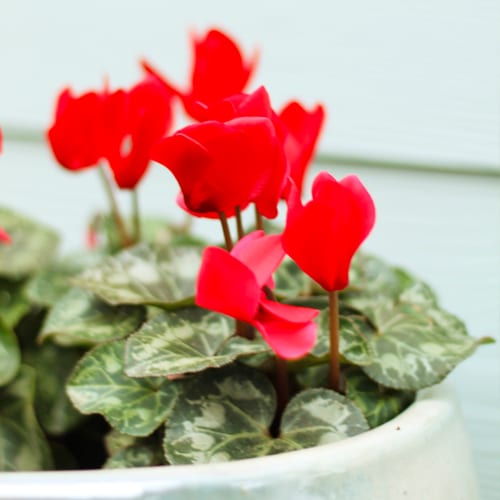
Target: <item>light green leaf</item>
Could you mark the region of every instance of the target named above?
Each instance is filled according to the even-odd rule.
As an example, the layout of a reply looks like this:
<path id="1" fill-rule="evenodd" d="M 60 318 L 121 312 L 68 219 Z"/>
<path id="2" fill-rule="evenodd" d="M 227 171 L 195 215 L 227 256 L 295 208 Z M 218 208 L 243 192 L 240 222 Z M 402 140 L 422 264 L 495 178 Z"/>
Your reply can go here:
<path id="1" fill-rule="evenodd" d="M 0 389 L 0 471 L 16 471 L 45 470 L 52 468 L 52 459 L 48 443 L 39 426 L 33 408 L 33 399 L 35 378 L 34 371 L 29 367 L 23 366 L 15 380 L 7 386 Z"/>
<path id="2" fill-rule="evenodd" d="M 75 288 L 68 291 L 54 306 L 49 312 L 40 335 L 41 341 L 49 338 L 61 345 L 92 345 L 122 338 L 136 331 L 145 319 L 145 309 L 141 306 L 112 306 L 104 302 L 89 292 Z"/>
<path id="3" fill-rule="evenodd" d="M 96 294 L 110 304 L 139 304 L 165 306 L 181 301 L 194 294 L 194 286 L 200 262 L 200 250 L 195 247 L 153 247 L 146 244 L 140 244 L 130 249 L 124 250 L 115 256 L 106 258 L 95 267 L 87 270 L 72 281 L 79 286 Z"/>
<path id="4" fill-rule="evenodd" d="M 239 365 L 233 365 L 215 370 L 209 370 L 193 376 L 182 385 L 181 393 L 170 417 L 165 434 L 164 447 L 168 462 L 174 464 L 186 464 L 228 461 L 269 454 L 274 446 L 268 430 L 274 415 L 276 406 L 276 398 L 273 386 L 263 374 Z"/>
<path id="5" fill-rule="evenodd" d="M 0 316 L 0 386 L 3 386 L 10 382 L 15 376 L 19 368 L 21 356 L 16 336 L 14 332 L 8 327 Z"/>
<path id="6" fill-rule="evenodd" d="M 102 254 L 95 252 L 82 252 L 70 254 L 64 257 L 64 258 L 50 264 L 48 268 L 44 269 L 36 275 L 28 282 L 25 292 L 30 301 L 37 304 L 48 307 L 54 306 L 56 303 L 72 286 L 70 279 L 78 274 L 88 267 L 96 265 L 102 258 Z"/>
<path id="7" fill-rule="evenodd" d="M 67 393 L 71 400 L 78 410 L 85 414 L 98 413 L 104 416 L 109 423 L 121 432 L 136 436 L 147 436 L 162 424 L 169 414 L 177 398 L 176 384 L 163 378 L 136 379 L 125 376 L 123 363 L 125 346 L 125 341 L 119 341 L 98 346 L 85 355 L 75 369 L 67 384 Z"/>
<path id="8" fill-rule="evenodd" d="M 367 421 L 358 407 L 351 401 L 345 397 L 329 389 L 317 388 L 303 391 L 296 395 L 287 406 L 282 417 L 280 438 L 292 449 L 301 449 L 334 442 L 356 435 L 369 429 Z"/>
<path id="9" fill-rule="evenodd" d="M 220 367 L 230 363 L 238 357 L 268 351 L 263 341 L 251 341 L 241 338 L 230 339 L 234 332 L 234 321 L 225 316 L 196 307 L 174 311 L 167 311 L 144 324 L 140 330 L 128 339 L 125 359 L 126 373 L 133 377 L 156 376 L 166 376 L 201 371 L 210 367 Z"/>
<path id="10" fill-rule="evenodd" d="M 382 387 L 366 376 L 360 368 L 350 367 L 345 371 L 346 385 L 347 391 L 346 396 L 357 404 L 357 406 L 361 409 L 371 428 L 377 427 L 390 420 L 399 414 L 414 401 L 415 395 L 415 391 L 401 391 Z"/>
<path id="11" fill-rule="evenodd" d="M 58 244 L 58 236 L 52 229 L 37 223 L 26 217 L 15 213 L 6 208 L 0 207 L 0 226 L 9 233 L 12 243 L 8 245 L 0 245 L 0 276 L 15 280 L 26 277 L 43 268 L 53 257 Z"/>

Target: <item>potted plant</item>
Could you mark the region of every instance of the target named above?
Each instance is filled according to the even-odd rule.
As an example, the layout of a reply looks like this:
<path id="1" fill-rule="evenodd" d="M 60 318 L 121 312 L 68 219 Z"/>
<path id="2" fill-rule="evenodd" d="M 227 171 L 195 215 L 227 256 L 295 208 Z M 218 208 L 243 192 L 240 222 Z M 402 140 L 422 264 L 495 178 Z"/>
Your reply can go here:
<path id="1" fill-rule="evenodd" d="M 358 250 L 375 223 L 375 203 L 358 176 L 338 180 L 325 171 L 314 178 L 310 197 L 304 194 L 304 180 L 325 116 L 321 104 L 309 111 L 295 100 L 276 113 L 265 87 L 243 93 L 257 60 L 243 57 L 235 43 L 219 30 L 212 30 L 193 41 L 194 59 L 191 82 L 185 89 L 172 84 L 149 63 L 143 61 L 144 77 L 130 89 L 92 91 L 75 96 L 69 88 L 61 92 L 47 137 L 57 162 L 71 171 L 94 167 L 100 174 L 110 205 L 109 213 L 90 219 L 87 249 L 67 256 L 58 256 L 56 232 L 6 208 L 0 210 L 0 273 L 2 284 L 0 315 L 0 469 L 0 498 L 69 498 L 83 494 L 87 498 L 200 498 L 386 498 L 476 498 L 477 494 L 465 438 L 452 401 L 439 384 L 455 366 L 490 338 L 470 338 L 460 320 L 440 307 L 430 287 L 404 270 Z M 152 159 L 169 168 L 179 183 L 178 205 L 191 217 L 220 219 L 222 244 L 211 245 L 192 234 L 189 221 L 181 226 L 140 215 L 137 188 Z M 172 133 L 172 104 L 179 101 L 195 122 Z M 131 192 L 131 217 L 123 217 L 114 195 L 116 187 Z M 22 473 L 18 471 L 102 468 L 128 471 Z M 283 228 L 273 223 L 279 209 L 287 212 Z"/>

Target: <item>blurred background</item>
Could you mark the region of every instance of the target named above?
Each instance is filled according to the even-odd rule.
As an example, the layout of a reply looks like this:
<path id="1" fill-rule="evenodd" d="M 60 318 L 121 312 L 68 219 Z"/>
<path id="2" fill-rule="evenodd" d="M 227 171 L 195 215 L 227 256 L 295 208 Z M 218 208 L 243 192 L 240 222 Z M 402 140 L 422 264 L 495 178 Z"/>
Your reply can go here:
<path id="1" fill-rule="evenodd" d="M 500 4 L 497 0 L 425 0 L 417 3 L 398 0 L 350 0 L 275 0 L 231 1 L 105 0 L 0 0 L 0 123 L 5 135 L 4 153 L 0 159 L 1 204 L 12 206 L 65 232 L 64 249 L 73 249 L 83 242 L 85 225 L 91 213 L 106 206 L 95 171 L 72 174 L 56 165 L 42 138 L 51 120 L 56 96 L 63 86 L 70 85 L 78 92 L 101 86 L 105 76 L 113 87 L 132 84 L 140 77 L 139 58 L 146 58 L 178 84 L 187 84 L 190 66 L 189 32 L 203 33 L 209 27 L 221 27 L 237 40 L 247 55 L 259 50 L 259 65 L 249 89 L 265 84 L 277 109 L 294 97 L 309 106 L 322 101 L 328 114 L 315 168 L 329 169 L 336 177 L 356 172 L 374 195 L 379 215 L 376 228 L 364 247 L 394 263 L 405 266 L 436 288 L 444 306 L 464 319 L 472 335 L 500 338 Z M 497 500 L 500 489 L 500 350 L 497 345 L 484 347 L 452 374 L 451 382 L 459 398 L 472 445 L 484 500 Z M 141 189 L 141 201 L 146 212 L 182 218 L 172 199 L 178 188 L 166 169 L 153 165 Z M 209 222 L 198 229 L 209 236 L 213 229 Z"/>

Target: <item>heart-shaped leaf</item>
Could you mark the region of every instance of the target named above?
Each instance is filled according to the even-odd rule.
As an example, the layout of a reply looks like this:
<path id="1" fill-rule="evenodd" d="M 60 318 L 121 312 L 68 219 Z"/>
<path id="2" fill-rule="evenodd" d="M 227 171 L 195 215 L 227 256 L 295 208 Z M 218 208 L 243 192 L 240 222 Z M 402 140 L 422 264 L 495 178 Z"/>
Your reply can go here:
<path id="1" fill-rule="evenodd" d="M 234 321 L 225 316 L 196 307 L 192 307 L 175 311 L 167 311 L 144 324 L 140 330 L 128 339 L 125 364 L 127 374 L 134 377 L 155 376 L 166 376 L 201 371 L 210 367 L 220 367 L 230 363 L 238 357 L 268 351 L 267 345 L 261 340 L 250 341 L 242 338 L 231 338 L 234 332 Z"/>
<path id="2" fill-rule="evenodd" d="M 108 422 L 122 433 L 138 436 L 146 436 L 150 434 L 162 424 L 172 409 L 177 397 L 176 384 L 163 378 L 136 379 L 128 377 L 124 372 L 124 361 L 125 341 L 118 341 L 98 346 L 85 355 L 75 369 L 67 384 L 67 393 L 71 400 L 78 410 L 85 414 L 98 413 L 104 416 Z"/>
<path id="3" fill-rule="evenodd" d="M 7 386 L 0 388 L 0 471 L 25 471 L 50 469 L 52 465 L 52 458 L 48 443 L 38 424 L 33 407 L 35 376 L 33 369 L 23 366 L 14 380 Z"/>
<path id="4" fill-rule="evenodd" d="M 164 447 L 168 462 L 174 464 L 185 464 L 227 461 L 269 454 L 274 444 L 268 430 L 274 415 L 276 406 L 276 398 L 273 386 L 265 375 L 240 365 L 205 371 L 192 377 L 182 385 L 181 393 L 167 424 Z"/>
<path id="5" fill-rule="evenodd" d="M 19 368 L 21 357 L 20 351 L 16 335 L 4 322 L 0 316 L 0 386 L 6 385 L 8 383 L 14 378 Z"/>
<path id="6" fill-rule="evenodd" d="M 346 394 L 349 399 L 355 402 L 362 411 L 368 422 L 371 428 L 379 426 L 395 417 L 400 413 L 414 401 L 415 395 L 415 391 L 399 391 L 382 387 L 366 376 L 361 369 L 354 367 L 350 367 L 344 373 L 346 380 L 347 393 Z"/>
<path id="7" fill-rule="evenodd" d="M 345 397 L 331 390 L 322 388 L 303 390 L 293 398 L 286 408 L 282 418 L 280 439 L 286 442 L 291 449 L 301 449 L 334 442 L 356 435 L 369 429 L 368 423 L 359 408 L 351 401 Z"/>
<path id="8" fill-rule="evenodd" d="M 61 345 L 92 345 L 122 338 L 134 332 L 143 322 L 145 318 L 145 309 L 141 306 L 112 306 L 104 302 L 93 294 L 80 289 L 73 288 L 66 293 L 54 306 L 49 312 L 40 335 L 41 341 L 49 338 Z"/>
<path id="9" fill-rule="evenodd" d="M 73 280 L 75 284 L 96 294 L 107 302 L 114 305 L 123 304 L 139 304 L 163 306 L 168 306 L 194 295 L 194 286 L 200 263 L 200 250 L 195 247 L 188 247 L 152 246 L 145 244 L 140 244 L 130 249 L 126 249 L 114 256 L 106 258 L 95 267 L 87 270 Z"/>
<path id="10" fill-rule="evenodd" d="M 53 257 L 58 245 L 58 236 L 53 230 L 43 225 L 36 223 L 23 215 L 17 214 L 6 208 L 0 207 L 0 226 L 8 232 L 12 241 L 7 245 L 0 245 L 0 276 L 15 280 L 26 277 L 43 268 Z"/>

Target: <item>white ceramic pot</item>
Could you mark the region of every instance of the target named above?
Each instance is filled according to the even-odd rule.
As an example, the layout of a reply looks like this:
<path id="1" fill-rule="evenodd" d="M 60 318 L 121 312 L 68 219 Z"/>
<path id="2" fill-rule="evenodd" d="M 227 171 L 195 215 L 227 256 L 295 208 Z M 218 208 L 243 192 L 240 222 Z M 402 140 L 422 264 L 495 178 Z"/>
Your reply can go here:
<path id="1" fill-rule="evenodd" d="M 335 443 L 309 449 L 272 456 L 235 462 L 205 465 L 67 472 L 0 473 L 0 499 L 61 499 L 222 500 L 326 500 L 478 500 L 478 494 L 475 474 L 460 414 L 455 401 L 446 387 L 437 386 L 420 393 L 417 401 L 395 419 L 369 432 Z"/>

